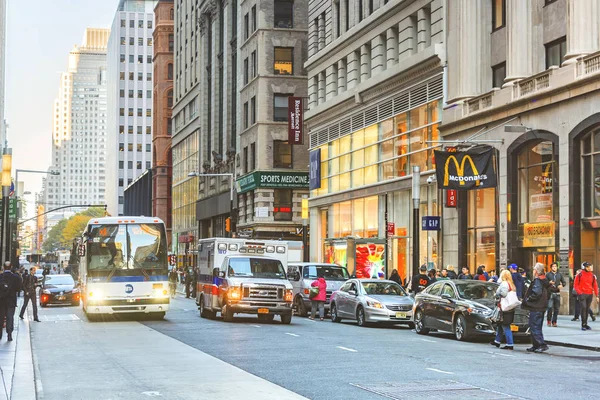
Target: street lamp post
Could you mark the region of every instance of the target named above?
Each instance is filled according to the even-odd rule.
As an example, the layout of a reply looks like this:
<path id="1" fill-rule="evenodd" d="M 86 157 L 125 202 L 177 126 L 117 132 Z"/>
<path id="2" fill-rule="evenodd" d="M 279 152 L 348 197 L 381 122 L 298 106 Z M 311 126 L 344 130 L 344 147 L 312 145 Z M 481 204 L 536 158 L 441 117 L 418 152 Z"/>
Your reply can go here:
<path id="1" fill-rule="evenodd" d="M 229 213 L 230 217 L 230 221 L 234 221 L 233 214 L 233 203 L 234 181 L 234 173 L 203 173 L 203 174 L 196 172 L 192 172 L 188 174 L 188 177 L 229 177 L 230 183 L 230 209 Z M 233 227 L 230 228 L 229 236 L 232 237 L 233 235 Z"/>
<path id="2" fill-rule="evenodd" d="M 419 273 L 420 251 L 420 228 L 419 230 L 420 223 L 419 219 L 420 197 L 420 167 L 414 164 L 412 174 L 412 189 L 413 211 L 413 269 L 412 267 L 413 276 L 415 276 Z"/>
<path id="3" fill-rule="evenodd" d="M 1 250 L 2 263 L 9 259 L 8 248 L 9 231 L 8 226 L 9 200 L 11 183 L 12 183 L 11 173 L 12 165 L 12 148 L 5 147 L 3 151 L 2 160 L 2 220 Z"/>

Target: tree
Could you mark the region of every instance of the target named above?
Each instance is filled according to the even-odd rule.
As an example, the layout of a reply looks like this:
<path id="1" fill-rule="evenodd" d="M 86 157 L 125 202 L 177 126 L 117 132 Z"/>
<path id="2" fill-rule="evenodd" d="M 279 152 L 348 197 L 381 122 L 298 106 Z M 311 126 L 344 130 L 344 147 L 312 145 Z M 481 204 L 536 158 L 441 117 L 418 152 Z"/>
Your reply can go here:
<path id="1" fill-rule="evenodd" d="M 50 231 L 46 240 L 43 245 L 44 251 L 48 252 L 53 251 L 59 248 L 64 248 L 69 249 L 72 245 L 73 239 L 81 236 L 86 226 L 90 219 L 104 216 L 104 210 L 97 208 L 90 208 L 74 215 L 68 219 L 63 219 L 54 227 Z"/>
<path id="2" fill-rule="evenodd" d="M 49 252 L 53 251 L 62 246 L 61 244 L 62 234 L 65 227 L 67 223 L 67 219 L 62 219 L 49 231 L 47 239 L 44 242 L 42 247 L 45 252 Z"/>

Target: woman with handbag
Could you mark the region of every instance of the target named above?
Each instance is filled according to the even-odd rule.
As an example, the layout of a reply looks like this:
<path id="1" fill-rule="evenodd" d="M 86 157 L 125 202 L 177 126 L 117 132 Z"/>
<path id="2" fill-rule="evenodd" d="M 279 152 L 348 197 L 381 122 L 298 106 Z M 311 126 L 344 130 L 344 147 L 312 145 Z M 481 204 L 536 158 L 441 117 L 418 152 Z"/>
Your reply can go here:
<path id="1" fill-rule="evenodd" d="M 510 327 L 514 320 L 515 308 L 520 304 L 516 292 L 516 286 L 513 281 L 511 273 L 507 270 L 505 270 L 501 273 L 499 281 L 501 282 L 496 292 L 496 297 L 500 299 L 498 307 L 499 306 L 502 312 L 502 318 L 500 322 L 498 322 L 496 329 L 496 338 L 491 344 L 505 350 L 514 350 L 514 345 L 513 336 Z M 504 336 L 506 346 L 500 347 Z"/>
<path id="2" fill-rule="evenodd" d="M 326 291 L 327 285 L 325 280 L 323 276 L 319 276 L 318 279 L 311 284 L 310 296 L 311 300 L 311 316 L 308 318 L 314 320 L 317 307 L 319 310 L 320 321 L 324 321 L 324 306 L 326 299 Z"/>

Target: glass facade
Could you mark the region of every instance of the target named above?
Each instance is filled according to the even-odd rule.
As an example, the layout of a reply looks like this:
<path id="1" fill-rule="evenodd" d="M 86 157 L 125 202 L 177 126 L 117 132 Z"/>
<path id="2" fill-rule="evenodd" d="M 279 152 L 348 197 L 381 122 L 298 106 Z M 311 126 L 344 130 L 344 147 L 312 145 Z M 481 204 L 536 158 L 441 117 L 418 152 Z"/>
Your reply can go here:
<path id="1" fill-rule="evenodd" d="M 587 135 L 581 142 L 581 149 L 582 191 L 581 195 L 582 201 L 582 217 L 589 218 L 600 217 L 600 131 L 596 131 Z"/>
<path id="2" fill-rule="evenodd" d="M 547 141 L 527 147 L 518 155 L 519 214 L 519 224 L 527 223 L 550 222 L 554 221 L 553 187 L 554 153 L 552 142 Z"/>
<path id="3" fill-rule="evenodd" d="M 472 274 L 479 265 L 485 265 L 488 271 L 496 266 L 496 188 L 483 189 L 459 192 L 459 196 L 467 196 L 467 236 L 468 240 L 467 259 L 467 266 Z M 461 198 L 457 199 L 460 203 Z"/>
<path id="4" fill-rule="evenodd" d="M 438 126 L 441 116 L 441 101 L 433 101 L 428 104 L 418 107 L 330 142 L 320 147 L 321 151 L 321 188 L 312 191 L 311 196 L 318 196 L 358 188 L 392 179 L 410 176 L 411 165 L 419 165 L 422 172 L 434 169 L 433 145 L 427 142 L 439 140 Z"/>
<path id="5" fill-rule="evenodd" d="M 174 147 L 173 148 L 173 222 L 173 232 L 182 232 L 193 231 L 197 229 L 196 216 L 196 201 L 198 197 L 198 177 L 188 177 L 189 172 L 197 172 L 199 141 L 199 132 L 195 132 Z"/>

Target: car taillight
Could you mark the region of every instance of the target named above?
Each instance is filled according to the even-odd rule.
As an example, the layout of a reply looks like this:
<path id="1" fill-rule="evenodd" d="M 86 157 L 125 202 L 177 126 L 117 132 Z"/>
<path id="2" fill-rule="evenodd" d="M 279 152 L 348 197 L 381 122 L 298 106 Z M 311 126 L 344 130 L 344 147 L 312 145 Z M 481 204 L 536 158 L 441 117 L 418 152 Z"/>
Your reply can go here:
<path id="1" fill-rule="evenodd" d="M 48 301 L 49 296 L 45 294 L 44 293 L 41 297 L 41 301 L 44 302 Z"/>
<path id="2" fill-rule="evenodd" d="M 305 295 L 309 295 L 310 291 L 309 289 L 304 289 L 304 293 Z"/>

